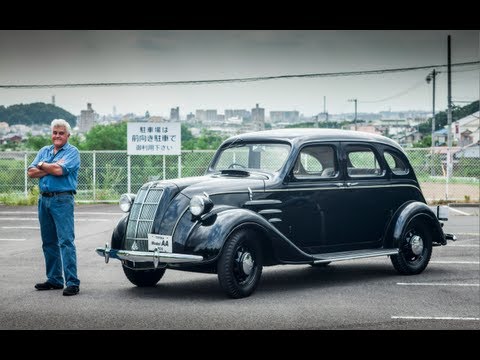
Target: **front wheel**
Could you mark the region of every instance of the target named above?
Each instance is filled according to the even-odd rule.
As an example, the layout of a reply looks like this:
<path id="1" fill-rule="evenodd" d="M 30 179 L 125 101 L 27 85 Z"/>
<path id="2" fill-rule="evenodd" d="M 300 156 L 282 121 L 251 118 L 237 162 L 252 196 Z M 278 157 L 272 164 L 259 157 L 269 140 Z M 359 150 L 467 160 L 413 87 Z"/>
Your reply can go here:
<path id="1" fill-rule="evenodd" d="M 243 229 L 236 232 L 228 238 L 224 246 L 217 265 L 217 271 L 219 282 L 221 286 L 228 296 L 235 298 L 240 298 L 247 297 L 253 293 L 259 282 L 262 271 L 262 259 L 261 246 L 257 237 L 253 231 Z"/>
<path id="2" fill-rule="evenodd" d="M 160 280 L 163 276 L 167 268 L 152 269 L 144 270 L 134 270 L 123 265 L 122 266 L 123 270 L 126 276 L 131 283 L 139 287 L 151 287 L 156 285 Z"/>
<path id="3" fill-rule="evenodd" d="M 399 246 L 399 254 L 390 256 L 391 261 L 395 269 L 400 273 L 406 275 L 412 275 L 421 273 L 427 266 L 432 254 L 432 244 L 431 235 L 425 222 L 418 219 L 412 219 L 408 225 L 402 235 Z"/>

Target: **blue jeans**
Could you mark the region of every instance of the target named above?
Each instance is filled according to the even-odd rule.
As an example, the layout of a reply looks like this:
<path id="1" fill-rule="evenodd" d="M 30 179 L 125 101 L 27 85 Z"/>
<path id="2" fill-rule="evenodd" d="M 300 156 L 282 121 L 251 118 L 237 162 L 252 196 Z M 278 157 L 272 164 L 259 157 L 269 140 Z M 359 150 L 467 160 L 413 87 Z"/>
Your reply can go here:
<path id="1" fill-rule="evenodd" d="M 64 277 L 66 286 L 79 286 L 80 281 L 77 276 L 77 269 L 76 248 L 74 242 L 75 237 L 74 228 L 74 195 L 57 195 L 59 196 L 48 197 L 40 196 L 38 204 L 38 213 L 40 225 L 42 241 L 42 247 L 44 255 L 46 267 L 46 273 L 48 281 L 55 285 L 64 285 Z"/>

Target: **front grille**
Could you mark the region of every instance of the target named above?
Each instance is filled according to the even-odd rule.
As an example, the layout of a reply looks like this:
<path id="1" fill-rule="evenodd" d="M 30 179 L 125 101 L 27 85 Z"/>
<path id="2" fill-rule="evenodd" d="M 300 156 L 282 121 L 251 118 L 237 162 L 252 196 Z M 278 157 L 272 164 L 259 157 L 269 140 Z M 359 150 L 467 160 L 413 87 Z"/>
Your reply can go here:
<path id="1" fill-rule="evenodd" d="M 156 213 L 163 193 L 163 188 L 149 187 L 147 188 L 143 188 L 138 192 L 131 210 L 127 228 L 125 247 L 126 250 L 148 251 L 148 235 L 151 231 Z"/>

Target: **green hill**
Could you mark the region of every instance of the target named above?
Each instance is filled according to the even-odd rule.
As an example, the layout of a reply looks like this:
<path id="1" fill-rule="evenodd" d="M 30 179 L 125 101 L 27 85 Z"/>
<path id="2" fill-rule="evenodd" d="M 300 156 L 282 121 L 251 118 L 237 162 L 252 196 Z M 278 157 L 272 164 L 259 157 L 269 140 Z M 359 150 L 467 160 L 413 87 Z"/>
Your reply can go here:
<path id="1" fill-rule="evenodd" d="M 61 118 L 66 120 L 72 127 L 72 128 L 76 126 L 76 116 L 61 108 L 51 104 L 36 102 L 38 103 L 24 104 L 18 104 L 7 107 L 3 106 L 0 106 L 0 122 L 6 122 L 10 125 L 22 124 L 30 126 L 40 124 L 50 124 L 53 119 Z"/>

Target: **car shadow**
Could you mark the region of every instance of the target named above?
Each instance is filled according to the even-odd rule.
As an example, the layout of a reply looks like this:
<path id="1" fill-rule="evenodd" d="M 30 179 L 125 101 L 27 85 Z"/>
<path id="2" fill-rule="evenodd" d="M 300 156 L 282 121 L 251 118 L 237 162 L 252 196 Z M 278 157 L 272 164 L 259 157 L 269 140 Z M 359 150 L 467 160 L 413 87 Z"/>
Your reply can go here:
<path id="1" fill-rule="evenodd" d="M 406 277 L 397 273 L 390 263 L 372 263 L 368 264 L 342 263 L 341 262 L 323 267 L 314 267 L 307 265 L 293 265 L 268 267 L 264 268 L 260 283 L 252 296 L 258 295 L 265 296 L 276 295 L 280 292 L 289 292 L 316 289 L 352 286 L 364 286 L 369 283 L 374 283 L 386 281 L 390 284 L 399 281 L 405 281 Z M 122 291 L 127 291 L 129 296 L 145 298 L 193 300 L 197 301 L 202 300 L 206 301 L 224 299 L 229 300 L 221 288 L 216 274 L 200 274 L 200 278 L 179 280 L 177 276 L 175 280 L 169 279 L 163 279 L 154 287 L 131 287 Z M 441 275 L 443 269 L 434 269 L 430 267 L 425 270 L 430 275 Z M 176 270 L 177 274 L 183 273 Z"/>

